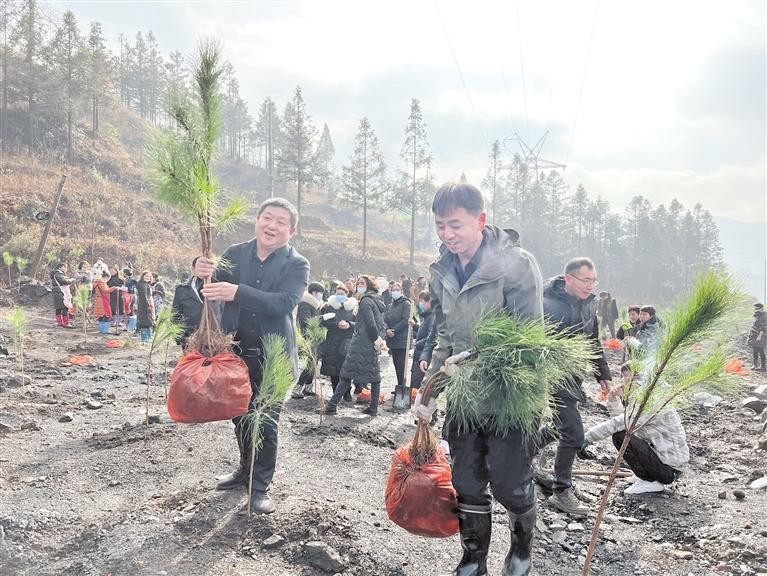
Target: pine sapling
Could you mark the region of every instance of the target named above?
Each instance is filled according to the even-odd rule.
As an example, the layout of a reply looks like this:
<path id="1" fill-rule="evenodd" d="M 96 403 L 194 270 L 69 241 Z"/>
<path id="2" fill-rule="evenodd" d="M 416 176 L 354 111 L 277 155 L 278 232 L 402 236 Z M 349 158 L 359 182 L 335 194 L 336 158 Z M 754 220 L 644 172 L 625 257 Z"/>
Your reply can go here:
<path id="1" fill-rule="evenodd" d="M 81 310 L 83 317 L 83 346 L 87 345 L 87 311 L 90 301 L 90 288 L 82 284 L 73 298 L 73 304 Z M 68 287 L 64 287 L 63 289 L 68 289 Z"/>
<path id="2" fill-rule="evenodd" d="M 304 331 L 298 330 L 296 335 L 299 354 L 306 371 L 316 375 L 316 372 L 319 360 L 319 348 L 326 338 L 328 330 L 321 325 L 321 316 L 316 316 L 309 319 L 306 327 Z M 322 386 L 320 385 L 318 399 L 320 411 L 320 424 L 322 421 L 322 410 L 324 407 L 324 398 Z"/>
<path id="3" fill-rule="evenodd" d="M 9 251 L 4 251 L 2 255 L 4 264 L 7 267 L 9 280 L 8 285 L 9 291 L 12 286 L 12 280 L 11 276 L 12 272 L 12 266 L 14 262 L 14 257 Z"/>
<path id="4" fill-rule="evenodd" d="M 18 282 L 19 292 L 21 288 L 21 276 L 24 271 L 28 265 L 28 260 L 20 256 L 16 257 L 16 264 L 19 274 L 18 279 L 17 277 Z"/>
<path id="5" fill-rule="evenodd" d="M 244 416 L 241 424 L 245 432 L 244 437 L 250 437 L 250 458 L 247 513 L 250 519 L 253 484 L 253 473 L 256 456 L 263 443 L 264 435 L 264 429 L 266 425 L 277 425 L 276 416 L 290 390 L 295 383 L 295 378 L 293 364 L 286 351 L 286 343 L 284 337 L 269 333 L 263 340 L 264 358 L 261 384 L 257 395 L 252 401 L 253 408 Z"/>
<path id="6" fill-rule="evenodd" d="M 16 359 L 21 378 L 22 385 L 24 381 L 24 360 L 25 344 L 27 336 L 27 328 L 28 324 L 26 314 L 22 308 L 18 307 L 12 310 L 8 317 L 8 321 L 12 329 Z"/>
<path id="7" fill-rule="evenodd" d="M 146 374 L 146 383 L 147 387 L 146 396 L 146 406 L 145 423 L 149 426 L 150 394 L 150 390 L 152 383 L 152 377 L 153 357 L 154 351 L 164 344 L 169 344 L 171 340 L 178 338 L 183 334 L 183 326 L 175 322 L 172 309 L 165 307 L 160 313 L 157 318 L 153 336 L 149 347 Z M 167 384 L 166 386 L 166 398 L 167 396 Z"/>
<path id="8" fill-rule="evenodd" d="M 711 270 L 701 275 L 688 298 L 666 315 L 666 324 L 631 360 L 632 376 L 623 390 L 624 412 L 626 431 L 602 497 L 593 528 L 582 575 L 588 576 L 596 547 L 600 525 L 605 513 L 610 493 L 628 445 L 637 432 L 650 423 L 665 409 L 684 404 L 698 390 L 726 390 L 735 384 L 725 370 L 730 345 L 726 336 L 728 331 L 741 320 L 743 297 L 730 275 L 717 270 Z"/>

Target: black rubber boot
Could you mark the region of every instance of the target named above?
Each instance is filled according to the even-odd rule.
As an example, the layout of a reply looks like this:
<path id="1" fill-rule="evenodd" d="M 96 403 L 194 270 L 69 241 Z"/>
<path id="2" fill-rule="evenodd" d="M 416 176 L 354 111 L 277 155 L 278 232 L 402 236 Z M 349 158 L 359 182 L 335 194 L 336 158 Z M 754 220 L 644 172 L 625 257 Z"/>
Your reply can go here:
<path id="1" fill-rule="evenodd" d="M 451 576 L 487 576 L 487 569 L 486 565 L 491 536 L 492 518 L 490 512 L 473 513 L 460 510 L 458 514 L 459 518 L 461 545 L 463 549 L 463 556 L 459 564 L 453 572 Z"/>
<path id="2" fill-rule="evenodd" d="M 240 453 L 240 460 L 238 468 L 233 472 L 222 478 L 216 485 L 216 490 L 229 490 L 241 487 L 247 487 L 249 475 L 250 461 L 248 451 L 244 448 L 243 440 L 236 429 L 237 440 Z"/>
<path id="3" fill-rule="evenodd" d="M 510 540 L 511 544 L 509 552 L 505 560 L 502 576 L 527 576 L 531 573 L 532 559 L 532 548 L 536 519 L 536 509 L 535 505 L 527 512 L 519 516 L 508 511 L 510 532 Z"/>

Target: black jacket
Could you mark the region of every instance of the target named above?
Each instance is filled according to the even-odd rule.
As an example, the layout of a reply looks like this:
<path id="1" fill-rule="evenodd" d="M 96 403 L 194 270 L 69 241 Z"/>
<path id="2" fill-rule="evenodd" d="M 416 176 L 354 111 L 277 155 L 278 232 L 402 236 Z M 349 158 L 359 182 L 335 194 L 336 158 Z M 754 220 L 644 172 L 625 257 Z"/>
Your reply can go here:
<path id="1" fill-rule="evenodd" d="M 377 293 L 368 291 L 360 301 L 354 334 L 349 345 L 349 349 L 339 375 L 343 378 L 349 378 L 359 384 L 365 384 L 380 381 L 381 377 L 378 352 L 374 349 L 374 343 L 379 337 L 383 337 L 385 330 L 383 315 L 385 308 L 382 297 Z"/>
<path id="2" fill-rule="evenodd" d="M 228 282 L 239 285 L 234 301 L 225 303 L 221 321 L 222 328 L 225 332 L 236 334 L 240 323 L 253 322 L 259 323 L 262 335 L 275 334 L 285 338 L 287 352 L 293 361 L 296 377 L 298 373 L 298 356 L 295 341 L 295 329 L 293 312 L 308 286 L 309 270 L 309 262 L 289 245 L 273 254 L 279 261 L 278 272 L 263 281 L 260 288 L 252 287 L 240 279 L 250 277 L 250 271 L 256 257 L 256 238 L 249 241 L 231 246 L 224 253 L 222 258 L 231 264 L 227 269 L 220 269 L 216 274 L 216 280 Z"/>
<path id="3" fill-rule="evenodd" d="M 599 324 L 597 318 L 597 306 L 596 297 L 592 294 L 586 299 L 581 301 L 570 295 L 565 289 L 565 283 L 564 276 L 558 276 L 549 280 L 544 287 L 543 296 L 544 315 L 547 321 L 556 325 L 559 332 L 566 332 L 574 334 L 583 333 L 593 340 L 597 357 L 595 361 L 595 374 L 597 380 L 611 380 L 611 374 L 599 338 Z"/>
<path id="4" fill-rule="evenodd" d="M 393 337 L 386 337 L 387 346 L 391 350 L 405 349 L 407 344 L 408 325 L 408 321 L 412 313 L 411 300 L 402 295 L 399 299 L 393 301 L 386 309 L 384 316 L 384 322 L 387 330 L 390 329 L 396 333 Z"/>
<path id="5" fill-rule="evenodd" d="M 124 314 L 124 303 L 121 291 L 117 290 L 110 294 L 110 305 L 113 316 L 119 316 Z M 114 276 L 111 276 L 107 282 L 107 286 L 109 287 L 116 286 L 121 287 L 125 284 L 118 274 Z"/>
<path id="6" fill-rule="evenodd" d="M 636 337 L 644 346 L 648 346 L 655 338 L 657 333 L 663 324 L 657 316 L 651 316 L 651 318 L 645 322 L 639 324 L 635 332 Z"/>
<path id="7" fill-rule="evenodd" d="M 358 302 L 353 298 L 347 298 L 342 306 L 334 294 L 329 299 L 322 313 L 335 313 L 333 318 L 321 321 L 321 325 L 327 329 L 326 338 L 321 348 L 322 365 L 320 374 L 328 376 L 339 376 L 355 330 Z M 337 326 L 341 321 L 345 321 L 351 326 L 343 331 Z"/>
<path id="8" fill-rule="evenodd" d="M 52 283 L 52 293 L 54 305 L 54 308 L 61 309 L 65 307 L 64 302 L 64 295 L 63 290 L 70 290 L 69 285 L 73 282 L 72 278 L 67 277 L 61 269 L 57 268 L 51 272 L 50 276 Z"/>
<path id="9" fill-rule="evenodd" d="M 305 334 L 309 320 L 319 315 L 322 302 L 318 302 L 314 297 L 307 293 L 303 295 L 302 299 L 297 308 L 297 321 L 302 334 Z"/>
<path id="10" fill-rule="evenodd" d="M 203 306 L 203 300 L 201 294 L 191 284 L 197 279 L 193 277 L 175 288 L 174 296 L 172 304 L 172 310 L 175 321 L 184 325 L 184 332 L 183 337 L 178 339 L 179 344 L 196 330 L 200 322 Z"/>
<path id="11" fill-rule="evenodd" d="M 414 388 L 419 388 L 425 375 L 420 369 L 420 361 L 424 360 L 430 362 L 432 353 L 436 342 L 428 340 L 431 334 L 434 321 L 434 316 L 430 308 L 420 314 L 420 322 L 418 326 L 418 330 L 415 336 L 415 343 L 411 373 L 411 379 L 410 386 Z M 436 337 L 436 333 L 432 336 Z"/>

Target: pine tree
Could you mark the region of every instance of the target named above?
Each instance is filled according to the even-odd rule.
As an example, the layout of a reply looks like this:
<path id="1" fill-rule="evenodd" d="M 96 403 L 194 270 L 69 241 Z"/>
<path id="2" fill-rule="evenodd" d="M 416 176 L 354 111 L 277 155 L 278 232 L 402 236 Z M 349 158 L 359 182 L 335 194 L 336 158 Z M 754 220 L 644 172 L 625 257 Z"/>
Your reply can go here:
<path id="1" fill-rule="evenodd" d="M 99 120 L 101 100 L 109 93 L 109 61 L 101 24 L 95 21 L 91 23 L 87 43 L 88 65 L 86 78 L 87 88 L 91 101 L 91 124 L 93 137 L 97 138 L 99 134 Z"/>
<path id="2" fill-rule="evenodd" d="M 57 76 L 64 87 L 66 101 L 67 131 L 66 155 L 69 162 L 73 161 L 73 137 L 74 109 L 79 97 L 85 78 L 85 55 L 84 45 L 75 16 L 72 11 L 66 11 L 61 26 L 57 29 L 49 48 L 50 58 Z"/>
<path id="3" fill-rule="evenodd" d="M 386 179 L 386 166 L 383 154 L 380 149 L 379 141 L 366 116 L 360 122 L 349 164 L 342 168 L 343 189 L 341 196 L 342 201 L 350 203 L 362 209 L 363 215 L 363 239 L 362 250 L 363 256 L 367 254 L 367 226 L 369 209 L 379 207 L 385 196 L 388 186 Z"/>
<path id="4" fill-rule="evenodd" d="M 299 216 L 297 235 L 301 236 L 301 215 L 304 187 L 312 184 L 316 179 L 315 150 L 315 143 L 317 136 L 317 131 L 306 109 L 300 86 L 295 91 L 293 99 L 286 105 L 282 120 L 281 140 L 277 166 L 277 171 L 282 181 L 294 183 L 296 188 L 296 206 Z"/>
<path id="5" fill-rule="evenodd" d="M 19 84 L 25 96 L 27 114 L 26 131 L 27 151 L 30 156 L 38 146 L 37 132 L 35 128 L 37 121 L 37 99 L 39 92 L 42 75 L 41 56 L 43 48 L 43 33 L 42 20 L 36 0 L 24 0 L 18 19 L 11 35 L 10 45 L 14 46 L 22 56 L 23 63 L 19 72 Z"/>
<path id="6" fill-rule="evenodd" d="M 496 208 L 499 198 L 499 194 L 498 190 L 501 184 L 502 158 L 501 146 L 500 141 L 496 139 L 493 143 L 488 157 L 490 161 L 485 179 L 483 180 L 482 185 L 490 194 L 491 216 L 491 224 L 496 225 Z"/>
<path id="7" fill-rule="evenodd" d="M 259 108 L 259 114 L 254 127 L 253 141 L 258 150 L 259 165 L 270 172 L 270 161 L 273 165 L 274 160 L 273 155 L 278 143 L 281 141 L 280 132 L 281 121 L 275 103 L 268 97 L 266 97 Z"/>
<path id="8" fill-rule="evenodd" d="M 326 188 L 335 170 L 334 163 L 335 148 L 332 139 L 328 125 L 324 123 L 322 132 L 317 149 L 315 163 L 317 170 L 317 183 Z"/>
<path id="9" fill-rule="evenodd" d="M 405 139 L 400 154 L 400 158 L 403 163 L 397 178 L 398 184 L 393 190 L 392 201 L 393 207 L 409 215 L 411 222 L 409 266 L 414 266 L 415 238 L 415 224 L 417 215 L 427 210 L 431 199 L 430 195 L 432 179 L 431 168 L 432 158 L 427 138 L 426 127 L 419 101 L 414 98 L 411 102 L 410 113 L 405 131 Z"/>
<path id="10" fill-rule="evenodd" d="M 142 119 L 147 119 L 147 75 L 148 53 L 146 43 L 143 35 L 140 30 L 136 35 L 135 44 L 130 53 L 132 55 L 131 84 L 133 85 L 139 113 Z"/>
<path id="11" fill-rule="evenodd" d="M 151 29 L 147 35 L 147 52 L 146 83 L 148 118 L 153 124 L 157 124 L 161 101 L 162 85 L 164 63 L 162 55 L 158 47 L 157 41 Z"/>

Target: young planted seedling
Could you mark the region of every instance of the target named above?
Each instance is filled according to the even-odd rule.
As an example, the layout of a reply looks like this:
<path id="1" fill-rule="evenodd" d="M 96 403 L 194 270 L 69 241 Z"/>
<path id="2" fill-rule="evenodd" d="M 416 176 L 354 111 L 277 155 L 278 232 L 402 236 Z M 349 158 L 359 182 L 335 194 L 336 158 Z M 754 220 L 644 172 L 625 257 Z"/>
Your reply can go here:
<path id="1" fill-rule="evenodd" d="M 26 314 L 22 308 L 16 307 L 8 314 L 8 321 L 12 329 L 16 359 L 20 374 L 22 385 L 24 381 L 24 358 L 25 346 L 27 335 L 27 328 L 28 324 Z"/>
<path id="2" fill-rule="evenodd" d="M 87 311 L 90 301 L 90 288 L 87 286 L 81 285 L 73 298 L 73 304 L 78 308 L 79 308 L 83 316 L 82 325 L 83 323 L 83 346 L 87 345 Z M 63 288 L 68 290 L 68 286 Z"/>
<path id="3" fill-rule="evenodd" d="M 21 285 L 21 276 L 24 271 L 28 265 L 28 259 L 18 256 L 16 259 L 16 265 L 18 269 L 19 273 L 18 279 L 18 286 L 20 291 Z"/>
<path id="4" fill-rule="evenodd" d="M 319 358 L 319 348 L 324 341 L 327 335 L 327 329 L 321 325 L 321 316 L 309 318 L 305 332 L 298 330 L 296 331 L 297 345 L 300 357 L 303 361 L 304 369 L 311 372 L 312 374 L 316 374 Z M 318 396 L 320 419 L 322 423 L 322 410 L 324 407 L 324 398 L 322 386 L 320 383 Z"/>
<path id="5" fill-rule="evenodd" d="M 8 288 L 10 289 L 12 285 L 11 272 L 12 274 L 12 266 L 14 262 L 14 257 L 9 251 L 4 251 L 2 255 L 4 263 L 7 268 L 9 281 L 8 282 Z"/>
<path id="6" fill-rule="evenodd" d="M 151 341 L 148 353 L 146 376 L 146 406 L 145 423 L 149 426 L 150 392 L 152 381 L 153 355 L 155 351 L 165 344 L 169 344 L 171 340 L 175 340 L 182 335 L 184 330 L 183 326 L 174 321 L 172 308 L 163 308 L 157 318 L 153 337 Z M 167 397 L 167 383 L 165 396 Z"/>

